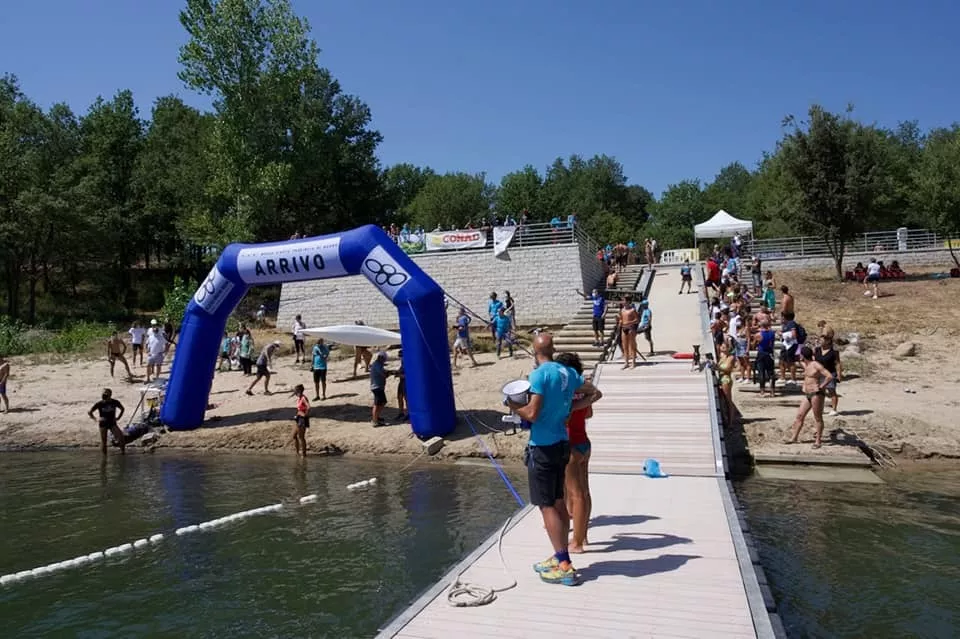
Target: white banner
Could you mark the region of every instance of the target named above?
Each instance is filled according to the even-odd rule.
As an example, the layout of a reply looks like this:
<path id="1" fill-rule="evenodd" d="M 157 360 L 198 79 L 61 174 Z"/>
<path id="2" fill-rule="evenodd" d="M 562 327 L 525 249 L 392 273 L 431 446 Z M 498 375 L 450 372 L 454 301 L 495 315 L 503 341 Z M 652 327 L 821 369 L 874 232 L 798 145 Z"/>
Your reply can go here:
<path id="1" fill-rule="evenodd" d="M 440 232 L 434 232 L 426 233 L 426 250 L 431 251 L 472 248 L 481 248 L 486 246 L 487 242 L 486 232 L 478 230 L 456 230 L 458 231 Z"/>
<path id="2" fill-rule="evenodd" d="M 494 256 L 499 256 L 507 250 L 515 235 L 517 226 L 502 226 L 500 227 L 494 227 L 493 232 Z"/>
<path id="3" fill-rule="evenodd" d="M 218 309 L 226 297 L 234 287 L 233 282 L 224 277 L 215 264 L 204 281 L 200 285 L 193 298 L 198 305 L 210 314 L 215 314 Z"/>
<path id="4" fill-rule="evenodd" d="M 339 254 L 340 236 L 314 239 L 293 241 L 247 248 L 240 250 L 237 255 L 237 268 L 239 276 L 250 285 L 339 277 L 347 274 L 341 263 Z"/>

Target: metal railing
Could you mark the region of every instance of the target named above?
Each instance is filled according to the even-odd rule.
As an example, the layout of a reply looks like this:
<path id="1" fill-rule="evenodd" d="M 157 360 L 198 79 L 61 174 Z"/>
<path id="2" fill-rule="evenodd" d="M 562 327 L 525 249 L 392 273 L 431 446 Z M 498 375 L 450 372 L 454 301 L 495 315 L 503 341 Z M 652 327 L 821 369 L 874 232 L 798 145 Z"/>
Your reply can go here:
<path id="1" fill-rule="evenodd" d="M 927 230 L 902 228 L 897 230 L 870 232 L 858 235 L 846 246 L 845 253 L 883 253 L 922 250 L 942 249 L 947 247 L 947 238 Z M 830 252 L 823 239 L 815 236 L 787 238 L 752 239 L 744 241 L 745 252 L 751 255 L 758 255 L 763 259 L 815 257 L 830 257 Z"/>
<path id="2" fill-rule="evenodd" d="M 397 234 L 393 239 L 409 254 L 427 253 L 436 254 L 491 250 L 494 244 L 494 232 L 492 227 L 482 227 L 478 229 L 454 229 L 443 231 L 421 231 Z M 586 240 L 595 252 L 599 248 L 593 240 L 588 237 L 578 223 L 572 226 L 564 219 L 559 226 L 547 222 L 529 223 L 516 226 L 516 233 L 510 245 L 511 248 L 523 248 L 539 246 L 572 244 Z M 476 232 L 483 233 L 486 240 L 483 246 L 450 246 L 437 250 L 427 250 L 426 235 L 433 233 L 446 233 L 471 234 Z"/>

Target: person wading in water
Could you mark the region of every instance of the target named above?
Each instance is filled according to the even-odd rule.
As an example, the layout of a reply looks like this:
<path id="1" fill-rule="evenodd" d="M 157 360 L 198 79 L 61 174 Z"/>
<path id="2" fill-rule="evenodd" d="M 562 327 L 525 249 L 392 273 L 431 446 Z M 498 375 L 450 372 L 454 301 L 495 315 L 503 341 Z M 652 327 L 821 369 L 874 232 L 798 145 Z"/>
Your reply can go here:
<path id="1" fill-rule="evenodd" d="M 297 398 L 294 430 L 292 436 L 296 454 L 306 458 L 307 446 L 305 436 L 306 431 L 309 427 L 309 418 L 310 404 L 304 392 L 304 387 L 301 383 L 294 387 L 293 394 Z"/>
<path id="2" fill-rule="evenodd" d="M 787 444 L 794 444 L 798 442 L 799 435 L 803 427 L 807 414 L 812 410 L 816 429 L 813 449 L 818 449 L 822 446 L 823 418 L 823 412 L 826 390 L 834 376 L 826 368 L 813 359 L 813 352 L 809 346 L 803 346 L 800 350 L 803 375 L 802 388 L 804 395 L 792 428 L 791 437 L 783 442 Z"/>
<path id="3" fill-rule="evenodd" d="M 101 442 L 101 451 L 103 455 L 107 455 L 107 432 L 111 431 L 123 455 L 125 452 L 125 437 L 117 422 L 122 418 L 125 410 L 122 404 L 112 397 L 112 390 L 108 388 L 103 391 L 101 400 L 94 404 L 88 413 L 91 419 L 98 422 Z M 95 411 L 100 416 L 94 416 Z"/>

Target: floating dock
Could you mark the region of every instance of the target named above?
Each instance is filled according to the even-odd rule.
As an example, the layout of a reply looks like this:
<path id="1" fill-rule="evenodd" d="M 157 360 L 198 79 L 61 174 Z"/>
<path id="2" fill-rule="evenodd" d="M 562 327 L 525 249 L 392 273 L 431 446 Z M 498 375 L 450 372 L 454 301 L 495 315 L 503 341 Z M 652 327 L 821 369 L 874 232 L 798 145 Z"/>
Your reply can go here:
<path id="1" fill-rule="evenodd" d="M 769 615 L 774 606 L 752 548 L 748 545 L 725 473 L 725 464 L 714 391 L 709 375 L 691 370 L 690 362 L 672 359 L 672 352 L 688 352 L 703 341 L 701 309 L 706 309 L 700 294 L 679 294 L 679 270 L 657 269 L 649 297 L 654 316 L 653 339 L 659 353 L 633 369 L 624 371 L 622 359 L 603 363 L 596 368 L 595 380 L 604 395 L 587 427 L 592 443 L 590 486 L 593 502 L 588 551 L 572 557 L 583 581 L 577 588 L 544 584 L 532 569 L 532 564 L 552 554 L 538 509 L 527 507 L 515 515 L 500 544 L 498 531 L 386 626 L 377 637 L 413 639 L 551 639 L 567 635 L 588 638 L 771 638 L 784 636 L 778 617 Z M 462 571 L 461 582 L 499 588 L 517 579 L 517 587 L 501 593 L 489 605 L 461 608 L 451 606 L 446 599 L 449 586 Z M 642 475 L 644 458 L 657 458 L 669 478 L 653 480 Z M 645 353 L 647 344 L 640 336 L 638 347 Z M 503 572 L 500 551 L 510 575 Z"/>

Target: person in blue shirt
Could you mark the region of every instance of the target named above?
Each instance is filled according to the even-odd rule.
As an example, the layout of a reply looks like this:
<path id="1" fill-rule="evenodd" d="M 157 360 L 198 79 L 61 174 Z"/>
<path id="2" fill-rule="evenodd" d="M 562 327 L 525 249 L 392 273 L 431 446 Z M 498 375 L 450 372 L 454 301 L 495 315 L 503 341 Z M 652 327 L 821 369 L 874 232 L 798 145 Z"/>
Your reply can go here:
<path id="1" fill-rule="evenodd" d="M 501 308 L 504 308 L 503 302 L 498 299 L 496 292 L 491 292 L 488 307 L 489 324 L 492 338 L 496 341 L 496 319 Z"/>
<path id="2" fill-rule="evenodd" d="M 760 389 L 760 398 L 765 396 L 766 381 L 770 381 L 770 390 L 769 397 L 774 397 L 775 391 L 775 370 L 774 353 L 776 342 L 776 333 L 772 330 L 770 320 L 766 318 L 761 321 L 760 330 L 756 338 L 757 355 L 755 364 L 758 374 Z"/>
<path id="3" fill-rule="evenodd" d="M 654 348 L 652 340 L 652 312 L 649 307 L 649 303 L 647 299 L 645 299 L 640 302 L 641 315 L 640 316 L 640 323 L 638 329 L 638 333 L 642 334 L 649 343 L 649 355 L 654 355 Z"/>
<path id="4" fill-rule="evenodd" d="M 511 318 L 505 313 L 505 308 L 501 306 L 494 321 L 496 340 L 496 353 L 499 360 L 501 356 L 503 342 L 506 342 L 510 357 L 513 358 L 513 341 L 510 335 L 512 324 Z"/>
<path id="5" fill-rule="evenodd" d="M 222 372 L 222 365 L 225 361 L 227 364 L 227 371 L 232 371 L 231 355 L 233 342 L 228 333 L 225 330 L 221 341 L 220 350 L 220 357 L 218 363 L 218 371 Z"/>
<path id="6" fill-rule="evenodd" d="M 372 417 L 372 424 L 375 426 L 382 426 L 386 423 L 382 418 L 382 411 L 387 402 L 385 390 L 386 388 L 386 381 L 388 373 L 385 368 L 385 364 L 387 360 L 387 352 L 380 351 L 376 355 L 375 360 L 370 364 L 369 375 L 371 392 L 373 396 Z"/>
<path id="7" fill-rule="evenodd" d="M 535 337 L 533 347 L 537 366 L 528 377 L 530 385 L 529 401 L 522 405 L 511 400 L 507 404 L 520 418 L 531 422 L 529 441 L 525 454 L 531 503 L 539 507 L 554 553 L 551 557 L 533 565 L 543 582 L 572 586 L 578 584 L 578 576 L 570 560 L 568 548 L 570 518 L 564 500 L 565 473 L 570 454 L 566 423 L 571 411 L 580 407 L 573 400 L 574 394 L 579 393 L 588 398 L 594 397 L 595 389 L 584 381 L 576 371 L 553 361 L 554 349 L 552 336 L 544 331 Z"/>
<path id="8" fill-rule="evenodd" d="M 692 267 L 688 258 L 686 259 L 680 268 L 681 278 L 681 285 L 678 294 L 682 294 L 685 285 L 687 289 L 687 293 L 692 293 Z"/>
<path id="9" fill-rule="evenodd" d="M 312 369 L 315 388 L 315 396 L 314 400 L 326 400 L 327 361 L 332 348 L 326 344 L 324 339 L 321 337 L 313 347 L 312 352 Z"/>
<path id="10" fill-rule="evenodd" d="M 454 329 L 456 332 L 456 337 L 453 348 L 453 366 L 457 368 L 459 355 L 464 354 L 470 357 L 473 367 L 479 366 L 473 355 L 469 328 L 471 321 L 466 308 L 461 305 Z"/>
<path id="11" fill-rule="evenodd" d="M 595 287 L 589 297 L 577 289 L 577 293 L 586 300 L 589 299 L 592 304 L 592 329 L 594 333 L 594 347 L 601 347 L 603 342 L 605 331 L 605 320 L 607 309 L 606 299 L 604 298 Z"/>

